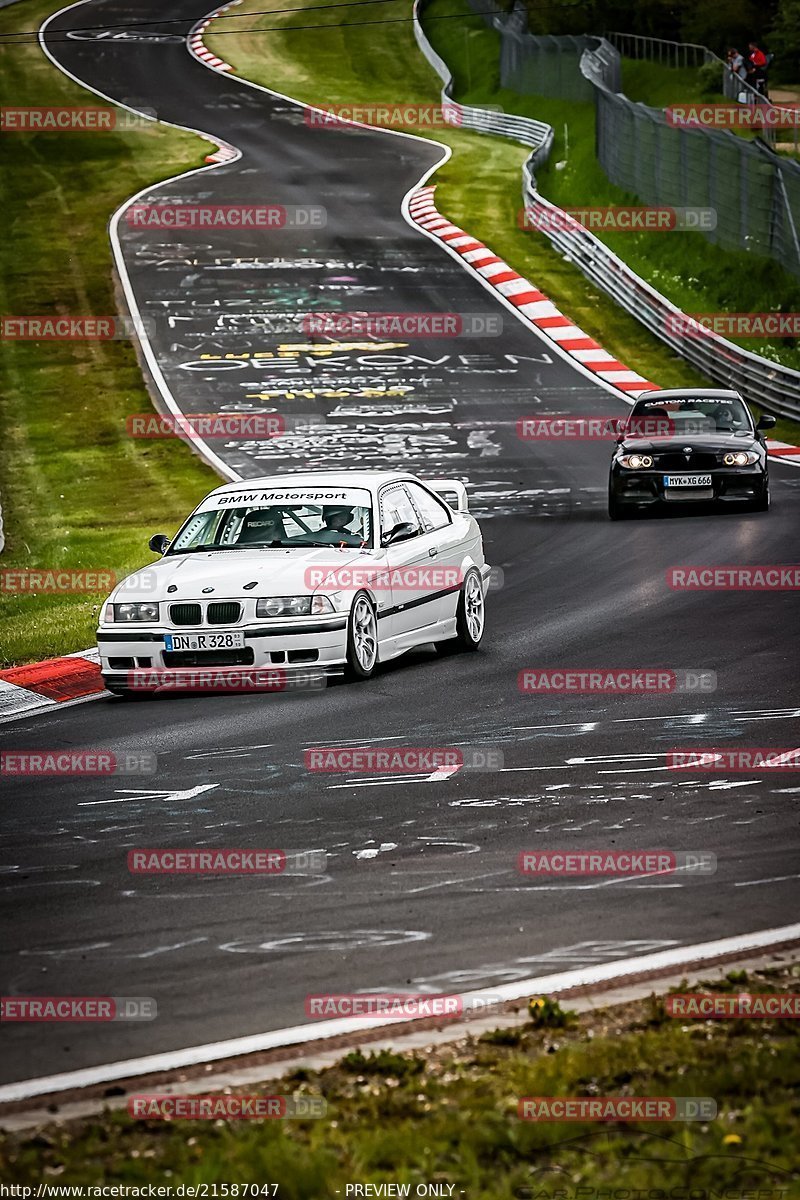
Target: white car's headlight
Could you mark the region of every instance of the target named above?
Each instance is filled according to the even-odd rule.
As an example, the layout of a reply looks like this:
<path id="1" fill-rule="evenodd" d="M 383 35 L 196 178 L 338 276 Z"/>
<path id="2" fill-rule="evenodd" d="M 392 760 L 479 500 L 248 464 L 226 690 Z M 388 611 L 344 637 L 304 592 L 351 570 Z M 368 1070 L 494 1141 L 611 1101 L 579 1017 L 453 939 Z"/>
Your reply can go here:
<path id="1" fill-rule="evenodd" d="M 624 467 L 631 469 L 636 469 L 649 468 L 653 466 L 653 458 L 649 455 L 627 454 L 620 456 L 618 462 Z"/>
<path id="2" fill-rule="evenodd" d="M 758 461 L 759 457 L 756 453 L 740 451 L 738 452 L 729 452 L 724 455 L 723 461 L 726 466 L 742 466 L 753 465 Z"/>
<path id="3" fill-rule="evenodd" d="M 117 603 L 105 606 L 107 618 L 115 622 L 157 622 L 159 618 L 159 604 L 155 602 L 130 602 L 126 603 Z"/>
<path id="4" fill-rule="evenodd" d="M 303 595 L 299 596 L 274 597 L 257 600 L 256 617 L 290 617 L 312 615 L 318 615 L 335 611 L 332 602 L 326 595 Z"/>

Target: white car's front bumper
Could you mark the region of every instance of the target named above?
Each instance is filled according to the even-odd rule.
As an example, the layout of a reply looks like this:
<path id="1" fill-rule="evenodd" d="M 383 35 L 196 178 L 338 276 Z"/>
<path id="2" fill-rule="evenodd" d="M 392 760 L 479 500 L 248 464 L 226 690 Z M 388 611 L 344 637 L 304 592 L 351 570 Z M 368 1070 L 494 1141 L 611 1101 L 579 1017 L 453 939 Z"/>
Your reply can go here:
<path id="1" fill-rule="evenodd" d="M 312 670 L 333 674 L 340 672 L 346 661 L 347 613 L 337 613 L 289 620 L 278 618 L 240 627 L 244 638 L 244 649 L 168 652 L 165 647 L 165 635 L 193 632 L 186 628 L 159 627 L 139 628 L 109 624 L 101 625 L 96 632 L 103 679 L 110 688 L 148 689 L 147 672 L 153 672 L 152 687 L 157 689 L 165 687 L 164 679 L 189 682 L 201 672 L 222 672 L 232 680 L 239 672 L 243 676 L 252 675 L 253 669 L 303 673 Z"/>

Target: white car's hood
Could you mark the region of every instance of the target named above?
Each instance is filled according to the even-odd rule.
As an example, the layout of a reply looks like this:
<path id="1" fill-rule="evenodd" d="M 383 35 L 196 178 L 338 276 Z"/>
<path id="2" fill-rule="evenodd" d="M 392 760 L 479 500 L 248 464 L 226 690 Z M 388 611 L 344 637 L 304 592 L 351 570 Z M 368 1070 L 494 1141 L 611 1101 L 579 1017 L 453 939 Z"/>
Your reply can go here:
<path id="1" fill-rule="evenodd" d="M 109 599 L 152 601 L 162 600 L 181 601 L 200 599 L 204 596 L 212 596 L 216 599 L 239 599 L 250 594 L 260 597 L 313 593 L 316 589 L 306 576 L 309 569 L 335 569 L 355 564 L 377 567 L 386 560 L 383 552 L 331 547 L 251 550 L 225 550 L 168 556 L 122 580 Z M 257 587 L 244 588 L 256 581 Z"/>

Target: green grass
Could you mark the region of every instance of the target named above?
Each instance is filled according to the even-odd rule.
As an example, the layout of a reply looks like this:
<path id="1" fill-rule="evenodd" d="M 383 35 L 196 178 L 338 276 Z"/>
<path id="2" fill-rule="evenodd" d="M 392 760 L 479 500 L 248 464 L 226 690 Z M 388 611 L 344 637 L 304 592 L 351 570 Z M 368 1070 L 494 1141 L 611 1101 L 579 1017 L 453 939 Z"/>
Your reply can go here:
<path id="1" fill-rule="evenodd" d="M 622 57 L 622 90 L 630 100 L 658 108 L 665 108 L 671 105 L 696 102 L 723 101 L 725 96 L 721 93 L 711 95 L 704 87 L 702 77 L 697 68 L 677 68 L 646 60 Z"/>
<path id="2" fill-rule="evenodd" d="M 38 1130 L 36 1137 L 0 1136 L 0 1173 L 6 1184 L 124 1184 L 277 1183 L 279 1200 L 344 1200 L 347 1184 L 411 1184 L 453 1184 L 453 1195 L 483 1200 L 580 1195 L 597 1188 L 659 1189 L 650 1195 L 739 1195 L 738 1189 L 753 1189 L 751 1196 L 800 1196 L 800 1172 L 795 1151 L 800 1071 L 795 1022 L 766 1019 L 683 1021 L 665 1016 L 662 998 L 653 997 L 621 1008 L 594 1011 L 559 1029 L 518 1026 L 511 1034 L 470 1038 L 413 1054 L 389 1051 L 374 1055 L 355 1050 L 324 1071 L 299 1070 L 266 1087 L 250 1086 L 246 1094 L 323 1096 L 328 1112 L 316 1120 L 202 1122 L 134 1120 L 119 1112 Z M 541 1124 L 517 1119 L 517 1100 L 524 1096 L 711 1096 L 719 1106 L 716 1119 L 692 1123 Z M 784 967 L 707 986 L 702 990 L 797 991 L 798 967 Z"/>
<path id="3" fill-rule="evenodd" d="M 708 382 L 565 262 L 543 235 L 519 229 L 522 164 L 528 151 L 506 140 L 447 129 L 432 136 L 453 148 L 451 160 L 434 175 L 439 210 L 490 246 L 535 283 L 592 336 L 623 361 L 660 385 L 673 387 Z M 337 12 L 314 11 L 314 23 L 326 25 L 325 32 L 288 29 L 298 17 L 247 15 L 264 8 L 260 0 L 245 0 L 234 19 L 212 25 L 206 44 L 236 67 L 241 75 L 313 104 L 392 100 L 398 103 L 435 102 L 440 92 L 439 81 L 418 50 L 409 23 L 340 27 Z M 465 14 L 457 19 L 429 20 L 426 31 L 453 71 L 457 97 L 473 103 L 498 104 L 507 110 L 549 121 L 556 132 L 550 164 L 539 176 L 543 193 L 560 205 L 634 203 L 638 200 L 610 184 L 594 157 L 594 105 L 516 95 L 498 86 L 498 36 L 464 8 L 463 0 L 434 0 L 429 15 Z M 800 309 L 800 284 L 767 260 L 750 257 L 743 270 L 743 256 L 717 251 L 699 235 L 620 234 L 603 236 L 612 249 L 686 311 L 760 310 L 767 295 L 783 309 Z M 749 346 L 774 357 L 787 355 L 787 347 L 754 342 Z M 247 31 L 267 26 L 279 28 L 270 33 L 235 32 L 241 23 Z M 800 441 L 799 426 L 784 431 L 786 441 Z"/>
<path id="4" fill-rule="evenodd" d="M 152 409 L 132 344 L 124 341 L 44 342 L 4 342 L 2 354 L 3 407 L 0 417 L 0 466 L 6 546 L 0 562 L 3 569 L 66 568 L 124 573 L 152 559 L 146 541 L 155 530 L 171 529 L 219 479 L 181 442 L 134 442 L 125 433 L 126 415 Z M 203 163 L 209 145 L 192 135 L 154 126 L 136 132 L 3 133 L 2 209 L 7 226 L 0 244 L 1 308 L 6 315 L 113 315 L 116 311 L 107 223 L 117 206 L 141 187 Z M 0 662 L 8 665 L 82 649 L 94 643 L 95 611 L 101 595 L 4 596 L 0 624 Z M 4 105 L 106 106 L 100 99 L 76 85 L 50 64 L 37 45 L 0 45 L 0 94 Z M 0 11 L 1 32 L 34 29 L 59 4 L 29 0 Z"/>

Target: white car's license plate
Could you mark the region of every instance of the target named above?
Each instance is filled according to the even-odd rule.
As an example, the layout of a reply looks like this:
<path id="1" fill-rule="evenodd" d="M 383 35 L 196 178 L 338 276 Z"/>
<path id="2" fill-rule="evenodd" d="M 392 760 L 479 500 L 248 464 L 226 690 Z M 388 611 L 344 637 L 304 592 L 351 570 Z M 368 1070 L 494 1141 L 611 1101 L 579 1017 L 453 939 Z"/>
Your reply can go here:
<path id="1" fill-rule="evenodd" d="M 243 631 L 232 631 L 228 632 L 205 632 L 186 634 L 165 634 L 165 648 L 167 652 L 180 651 L 204 651 L 240 648 L 244 648 L 244 636 Z"/>
<path id="2" fill-rule="evenodd" d="M 693 488 L 708 487 L 712 487 L 712 479 L 711 475 L 691 474 L 684 475 L 664 475 L 663 479 L 665 487 L 689 487 Z"/>

